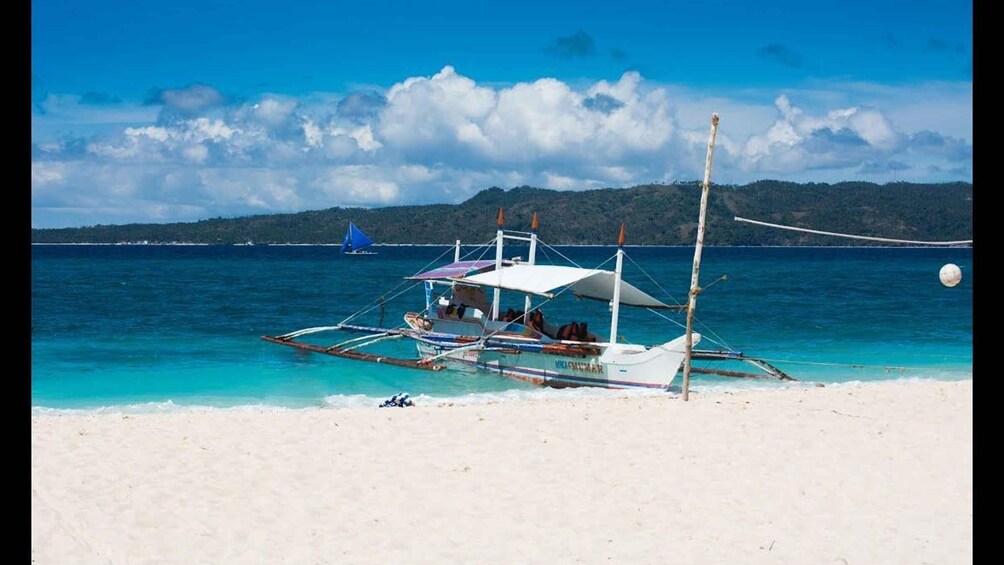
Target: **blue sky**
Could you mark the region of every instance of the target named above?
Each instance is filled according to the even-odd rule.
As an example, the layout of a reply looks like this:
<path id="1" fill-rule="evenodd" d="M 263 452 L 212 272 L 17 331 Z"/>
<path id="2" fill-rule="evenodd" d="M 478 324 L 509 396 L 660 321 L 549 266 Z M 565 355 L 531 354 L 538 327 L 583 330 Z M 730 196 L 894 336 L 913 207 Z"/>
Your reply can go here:
<path id="1" fill-rule="evenodd" d="M 720 145 L 713 181 L 746 182 L 756 179 L 910 181 L 972 180 L 972 5 L 968 2 L 629 2 L 385 2 L 372 4 L 331 2 L 78 2 L 35 0 L 32 4 L 32 223 L 38 227 L 176 220 L 357 205 L 462 201 L 485 187 L 528 184 L 570 190 L 698 178 L 710 112 L 721 113 Z"/>

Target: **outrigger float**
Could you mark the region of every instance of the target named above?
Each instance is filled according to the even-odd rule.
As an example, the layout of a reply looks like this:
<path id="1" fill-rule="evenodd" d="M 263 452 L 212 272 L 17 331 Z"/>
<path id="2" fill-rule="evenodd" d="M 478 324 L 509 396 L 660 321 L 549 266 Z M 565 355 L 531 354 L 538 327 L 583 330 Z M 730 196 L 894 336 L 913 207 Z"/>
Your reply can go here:
<path id="1" fill-rule="evenodd" d="M 276 336 L 263 336 L 262 340 L 311 352 L 436 372 L 448 367 L 471 367 L 535 384 L 556 387 L 583 386 L 668 389 L 682 368 L 684 375 L 684 395 L 686 399 L 690 372 L 740 378 L 794 380 L 791 376 L 766 361 L 730 349 L 700 350 L 693 348 L 703 337 L 692 329 L 693 311 L 700 288 L 696 285 L 703 235 L 706 195 L 718 116 L 713 116 L 712 129 L 689 304 L 667 304 L 622 279 L 625 229 L 621 226 L 613 271 L 567 265 L 537 264 L 537 247 L 546 244 L 538 239 L 538 220 L 535 212 L 530 232 L 504 231 L 504 211 L 499 208 L 494 260 L 462 260 L 460 240 L 455 243 L 453 262 L 404 278 L 426 288 L 426 309 L 404 314 L 402 326 L 392 329 L 348 323 L 363 312 L 359 311 L 337 325 L 307 328 Z M 621 306 L 651 310 L 687 310 L 687 332 L 665 343 L 644 345 L 619 342 L 619 315 Z M 567 292 L 574 296 L 608 302 L 611 314 L 608 340 L 603 340 L 577 324 L 558 327 L 543 318 L 540 307 Z M 377 343 L 401 339 L 413 340 L 419 353 L 416 359 L 392 357 L 361 351 Z M 304 336 L 334 331 L 364 334 L 327 346 L 297 341 Z M 738 361 L 755 367 L 756 372 L 690 366 L 692 361 Z M 504 244 L 508 239 L 529 243 L 528 260 L 504 259 Z M 524 297 L 524 310 L 501 312 L 501 291 L 521 293 Z M 446 290 L 434 300 L 432 290 L 437 286 Z"/>

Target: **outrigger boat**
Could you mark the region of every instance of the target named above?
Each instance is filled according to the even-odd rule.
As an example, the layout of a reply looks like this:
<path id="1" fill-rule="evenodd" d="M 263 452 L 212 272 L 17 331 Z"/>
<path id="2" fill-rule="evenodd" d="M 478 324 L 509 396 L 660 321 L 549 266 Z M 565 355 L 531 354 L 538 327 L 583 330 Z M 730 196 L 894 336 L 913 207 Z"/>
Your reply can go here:
<path id="1" fill-rule="evenodd" d="M 622 279 L 625 227 L 621 227 L 614 271 L 573 266 L 536 264 L 538 221 L 535 213 L 531 233 L 503 231 L 504 215 L 500 208 L 495 260 L 461 260 L 459 240 L 455 247 L 454 262 L 405 278 L 427 287 L 425 310 L 405 313 L 403 326 L 391 329 L 347 323 L 356 315 L 337 325 L 304 329 L 278 336 L 262 336 L 266 341 L 330 355 L 436 371 L 451 366 L 468 366 L 536 384 L 555 387 L 584 386 L 669 389 L 686 356 L 685 335 L 658 345 L 623 344 L 617 340 L 620 306 L 660 310 L 683 310 L 687 305 L 667 304 Z M 577 296 L 611 303 L 610 338 L 602 341 L 590 333 L 561 337 L 560 328 L 535 316 L 541 306 L 567 291 Z M 693 367 L 692 371 L 738 377 L 791 379 L 788 375 L 764 361 L 732 351 L 692 351 L 694 360 L 740 360 L 757 366 L 762 374 Z M 361 352 L 361 348 L 399 337 L 414 340 L 419 359 L 402 359 Z M 365 334 L 328 347 L 297 341 L 300 337 L 330 331 L 345 331 Z M 504 240 L 529 241 L 529 261 L 503 258 Z M 500 312 L 502 290 L 525 294 L 523 313 Z M 431 288 L 446 288 L 441 297 L 433 300 Z M 532 297 L 546 299 L 533 307 Z M 700 342 L 702 336 L 694 331 L 693 342 Z"/>
<path id="2" fill-rule="evenodd" d="M 537 264 L 538 233 L 538 218 L 534 212 L 531 232 L 505 232 L 503 208 L 499 208 L 494 260 L 462 260 L 460 241 L 455 242 L 454 262 L 404 278 L 426 288 L 426 309 L 405 313 L 402 326 L 391 329 L 349 323 L 363 311 L 359 311 L 337 325 L 308 328 L 276 336 L 262 336 L 267 341 L 304 350 L 348 358 L 436 371 L 449 367 L 472 367 L 535 384 L 556 387 L 581 386 L 668 389 L 683 367 L 685 399 L 690 372 L 736 377 L 793 380 L 790 376 L 764 360 L 749 357 L 731 349 L 697 350 L 692 347 L 703 338 L 691 329 L 700 247 L 703 237 L 703 228 L 699 234 L 690 304 L 667 304 L 622 279 L 625 231 L 621 225 L 614 270 L 582 268 L 578 266 Z M 664 343 L 645 345 L 624 343 L 617 339 L 621 306 L 651 310 L 688 310 L 687 333 Z M 579 324 L 556 327 L 542 318 L 540 307 L 567 291 L 577 297 L 602 301 L 610 304 L 609 338 L 603 341 Z M 418 359 L 399 358 L 360 351 L 366 347 L 389 340 L 405 338 L 415 341 Z M 329 331 L 344 331 L 365 334 L 327 347 L 297 340 L 302 337 Z M 690 366 L 692 361 L 740 361 L 756 367 L 757 373 Z M 528 260 L 504 259 L 504 241 L 515 240 L 529 243 Z M 501 291 L 524 294 L 523 312 L 501 311 Z M 713 128 L 705 183 L 707 187 L 714 133 Z M 437 286 L 446 290 L 434 300 L 432 290 Z M 545 300 L 533 306 L 533 298 Z"/>

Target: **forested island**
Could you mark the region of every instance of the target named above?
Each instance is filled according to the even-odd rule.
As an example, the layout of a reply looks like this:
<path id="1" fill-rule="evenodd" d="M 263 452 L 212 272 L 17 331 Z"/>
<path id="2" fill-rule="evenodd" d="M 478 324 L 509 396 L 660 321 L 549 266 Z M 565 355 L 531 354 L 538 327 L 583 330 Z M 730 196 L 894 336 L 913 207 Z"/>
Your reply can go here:
<path id="1" fill-rule="evenodd" d="M 552 244 L 615 244 L 620 223 L 626 224 L 628 244 L 665 245 L 694 245 L 698 217 L 701 186 L 697 181 L 580 191 L 559 191 L 522 186 L 513 189 L 489 188 L 461 203 L 386 207 L 369 209 L 339 207 L 307 212 L 207 219 L 188 223 L 103 225 L 76 228 L 32 229 L 32 243 L 121 243 L 126 242 L 228 244 L 248 242 L 322 244 L 340 243 L 350 221 L 355 223 L 378 243 L 413 243 L 446 244 L 458 239 L 467 242 L 484 242 L 494 237 L 498 208 L 503 205 L 507 229 L 529 231 L 532 213 L 539 213 L 541 238 Z M 961 182 L 926 184 L 899 182 L 880 185 L 866 182 L 798 183 L 767 180 L 741 185 L 711 185 L 705 244 L 725 246 L 872 245 L 876 243 L 778 230 L 736 222 L 735 216 L 820 230 L 899 239 L 924 240 L 972 240 L 973 184 Z"/>

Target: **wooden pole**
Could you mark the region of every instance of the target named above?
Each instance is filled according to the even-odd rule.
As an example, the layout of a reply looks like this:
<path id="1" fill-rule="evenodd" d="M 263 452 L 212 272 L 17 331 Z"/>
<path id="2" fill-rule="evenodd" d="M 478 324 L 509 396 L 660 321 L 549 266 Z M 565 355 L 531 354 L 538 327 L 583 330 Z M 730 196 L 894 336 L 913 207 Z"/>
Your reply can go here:
<path id="1" fill-rule="evenodd" d="M 714 113 L 711 119 L 711 129 L 708 145 L 700 208 L 700 212 L 693 266 L 687 313 L 683 385 L 683 401 L 689 400 L 689 385 L 691 369 L 691 361 L 693 349 L 693 322 L 697 296 L 700 292 L 699 281 L 699 273 L 705 230 L 705 224 L 707 204 L 710 185 L 710 178 L 716 134 L 719 121 L 718 113 Z"/>
<path id="2" fill-rule="evenodd" d="M 503 257 L 503 232 L 504 218 L 503 209 L 500 205 L 497 222 L 496 257 L 496 271 L 498 275 L 499 286 L 501 282 L 501 272 Z M 497 285 L 494 290 L 492 308 L 490 320 L 499 320 L 500 302 L 500 289 Z"/>
<path id="3" fill-rule="evenodd" d="M 535 260 L 539 225 L 537 213 L 535 211 L 532 218 L 531 233 L 531 238 L 529 250 L 529 265 L 535 265 Z M 530 294 L 525 294 L 524 313 L 529 312 L 532 304 Z"/>
<path id="4" fill-rule="evenodd" d="M 610 342 L 613 345 L 617 343 L 617 335 L 619 319 L 619 310 L 623 257 L 623 247 L 625 240 L 625 227 L 623 223 L 620 228 L 618 239 L 618 248 L 616 256 L 615 278 L 615 282 L 611 304 L 611 319 Z"/>

